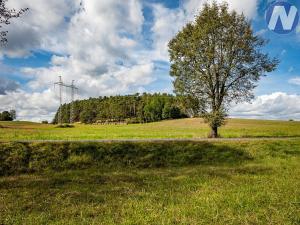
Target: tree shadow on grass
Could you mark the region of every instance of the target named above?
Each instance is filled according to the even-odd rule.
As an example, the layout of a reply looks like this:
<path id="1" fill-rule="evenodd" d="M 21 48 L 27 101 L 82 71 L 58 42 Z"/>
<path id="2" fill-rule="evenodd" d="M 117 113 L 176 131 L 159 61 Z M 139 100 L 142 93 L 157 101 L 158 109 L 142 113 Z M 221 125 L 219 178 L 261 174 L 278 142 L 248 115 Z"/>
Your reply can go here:
<path id="1" fill-rule="evenodd" d="M 194 165 L 202 165 L 239 164 L 252 159 L 251 155 L 245 150 L 226 144 L 217 144 L 205 142 L 177 142 L 172 141 L 168 142 L 152 142 L 136 143 L 132 142 L 104 143 L 43 143 L 35 144 L 11 143 L 0 145 L 0 175 L 11 175 L 31 172 L 58 171 L 78 169 L 83 169 L 95 167 L 104 168 L 149 168 L 176 167 Z"/>
<path id="2" fill-rule="evenodd" d="M 249 153 L 241 149 L 232 147 L 229 145 L 223 145 L 204 142 L 163 142 L 161 143 L 124 143 L 113 145 L 111 153 L 106 154 L 103 158 L 109 165 L 112 161 L 123 166 L 131 166 L 141 168 L 148 168 L 171 167 L 194 165 L 200 165 L 239 164 L 253 159 Z"/>

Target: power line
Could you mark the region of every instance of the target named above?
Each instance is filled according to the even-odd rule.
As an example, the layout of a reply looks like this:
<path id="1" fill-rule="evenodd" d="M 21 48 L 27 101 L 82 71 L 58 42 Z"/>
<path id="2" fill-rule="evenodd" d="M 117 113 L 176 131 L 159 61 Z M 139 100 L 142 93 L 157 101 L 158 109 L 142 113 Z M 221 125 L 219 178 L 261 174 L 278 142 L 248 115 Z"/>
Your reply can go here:
<path id="1" fill-rule="evenodd" d="M 63 87 L 72 89 L 71 90 L 71 96 L 70 113 L 70 123 L 74 123 L 75 120 L 74 115 L 74 105 L 75 91 L 79 89 L 74 85 L 74 82 L 76 81 L 72 80 L 72 85 L 68 85 L 64 83 L 63 84 L 62 78 L 63 77 L 59 76 L 59 81 L 53 84 L 56 86 L 57 84 L 59 87 L 59 94 L 60 106 L 58 118 L 58 121 L 61 125 L 62 123 L 62 101 L 63 101 L 62 97 Z"/>

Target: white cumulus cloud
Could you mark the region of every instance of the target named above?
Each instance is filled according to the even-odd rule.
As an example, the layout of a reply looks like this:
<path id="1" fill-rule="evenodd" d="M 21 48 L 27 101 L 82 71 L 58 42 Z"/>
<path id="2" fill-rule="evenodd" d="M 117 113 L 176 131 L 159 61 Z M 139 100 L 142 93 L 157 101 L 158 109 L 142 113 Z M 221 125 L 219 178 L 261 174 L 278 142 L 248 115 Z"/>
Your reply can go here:
<path id="1" fill-rule="evenodd" d="M 0 107 L 0 111 L 8 110 L 13 109 L 17 109 L 17 120 L 23 120 L 38 121 L 47 120 L 51 121 L 53 118 L 58 105 L 58 99 L 52 89 L 48 89 L 41 92 L 31 93 L 26 92 L 21 90 L 12 92 L 8 92 L 7 95 L 0 95 L 0 100 L 1 104 Z"/>
<path id="2" fill-rule="evenodd" d="M 158 59 L 168 61 L 168 43 L 181 28 L 188 22 L 193 21 L 195 17 L 202 8 L 205 3 L 212 3 L 214 0 L 187 0 L 183 1 L 180 7 L 176 9 L 171 9 L 167 8 L 161 4 L 153 4 L 154 24 L 152 28 L 153 36 L 153 43 L 154 49 L 153 56 Z M 216 0 L 217 3 L 227 2 L 230 10 L 235 10 L 239 13 L 243 13 L 248 19 L 252 19 L 256 16 L 258 4 L 258 0 L 220 0 Z"/>
<path id="3" fill-rule="evenodd" d="M 40 68 L 30 67 L 21 68 L 20 71 L 29 82 L 21 88 L 6 80 L 2 88 L 6 95 L 0 95 L 0 110 L 16 108 L 18 113 L 18 119 L 40 121 L 45 119 L 51 120 L 59 104 L 56 92 L 53 88 L 53 83 L 57 81 L 58 76 L 63 76 L 64 81 L 69 83 L 74 79 L 80 90 L 80 98 L 86 98 L 91 96 L 124 94 L 145 91 L 146 87 L 159 79 L 166 80 L 155 76 L 155 61 L 169 61 L 167 45 L 169 41 L 182 27 L 187 22 L 193 20 L 196 14 L 207 0 L 189 0 L 181 1 L 179 8 L 173 9 L 167 8 L 161 4 L 150 4 L 153 12 L 153 21 L 150 28 L 152 47 L 146 47 L 143 38 L 143 27 L 146 23 L 143 13 L 143 2 L 139 0 L 49 0 L 9 0 L 9 7 L 19 9 L 25 7 L 31 8 L 21 19 L 13 20 L 9 28 L 8 45 L 0 50 L 0 56 L 17 57 L 27 57 L 34 51 L 44 50 L 53 54 L 49 66 Z M 257 97 L 252 104 L 245 103 L 234 107 L 231 111 L 231 116 L 242 117 L 285 119 L 290 118 L 300 119 L 299 111 L 300 99 L 299 95 L 289 95 L 285 93 L 275 93 Z M 245 14 L 250 20 L 256 17 L 258 0 L 227 0 L 230 8 Z M 299 78 L 294 78 L 289 83 L 300 85 Z"/>
<path id="4" fill-rule="evenodd" d="M 271 119 L 293 119 L 300 120 L 300 95 L 291 95 L 281 92 L 277 92 L 269 95 L 265 95 L 259 96 L 251 103 L 245 103 L 234 106 L 230 111 L 230 115 L 234 117 L 245 118 Z"/>

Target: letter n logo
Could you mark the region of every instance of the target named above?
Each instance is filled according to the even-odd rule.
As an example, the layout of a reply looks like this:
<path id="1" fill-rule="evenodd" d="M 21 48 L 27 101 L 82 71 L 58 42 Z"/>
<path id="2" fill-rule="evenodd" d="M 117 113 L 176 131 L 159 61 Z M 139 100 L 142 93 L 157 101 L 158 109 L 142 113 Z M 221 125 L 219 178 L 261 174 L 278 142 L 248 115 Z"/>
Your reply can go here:
<path id="1" fill-rule="evenodd" d="M 287 34 L 293 31 L 296 27 L 299 21 L 299 16 L 297 8 L 289 3 L 285 2 L 276 2 L 270 6 L 267 11 L 266 15 L 266 19 L 268 26 L 269 29 L 279 34 Z"/>

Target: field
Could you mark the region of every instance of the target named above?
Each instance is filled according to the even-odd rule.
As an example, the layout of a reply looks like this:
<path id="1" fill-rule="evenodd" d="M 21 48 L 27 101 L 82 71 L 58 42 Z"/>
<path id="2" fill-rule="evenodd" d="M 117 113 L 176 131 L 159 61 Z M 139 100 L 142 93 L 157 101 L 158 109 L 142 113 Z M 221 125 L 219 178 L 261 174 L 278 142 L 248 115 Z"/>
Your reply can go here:
<path id="1" fill-rule="evenodd" d="M 172 138 L 206 138 L 209 130 L 201 119 L 184 119 L 147 124 L 127 125 L 84 125 L 78 124 L 73 128 L 56 128 L 52 125 L 45 125 L 27 122 L 0 122 L 0 224 L 10 225 L 21 224 L 130 224 L 214 224 L 222 225 L 233 224 L 300 224 L 300 122 L 295 122 L 230 119 L 225 127 L 220 130 L 221 136 L 227 138 L 240 138 L 229 142 L 225 140 L 213 141 L 152 141 L 151 139 Z M 102 139 L 149 139 L 138 142 L 64 142 L 64 140 L 100 140 Z M 62 140 L 61 142 L 31 142 L 30 140 Z M 258 139 L 261 137 L 291 137 L 288 139 Z M 29 140 L 28 142 L 14 142 L 18 140 Z M 242 139 L 247 136 L 254 139 Z"/>
<path id="2" fill-rule="evenodd" d="M 6 155 L 5 162 L 16 169 L 9 172 L 23 171 L 20 175 L 0 176 L 0 224 L 148 224 L 263 224 L 300 224 L 300 142 L 296 140 L 282 141 L 260 141 L 256 140 L 231 143 L 197 143 L 129 143 L 61 144 L 1 144 L 1 156 Z M 30 156 L 30 162 L 23 162 L 21 152 L 26 152 L 26 157 Z M 33 171 L 24 173 L 27 168 Z M 13 151 L 9 155 L 8 150 Z"/>
<path id="3" fill-rule="evenodd" d="M 75 128 L 57 128 L 53 125 L 44 125 L 36 123 L 24 122 L 0 122 L 1 127 L 0 130 L 0 141 L 25 140 L 84 140 L 107 139 L 143 139 L 166 138 L 205 138 L 208 136 L 209 130 L 208 126 L 200 119 L 183 119 L 181 120 L 174 120 L 145 124 L 117 125 L 85 125 L 77 124 Z M 225 138 L 256 137 L 300 137 L 300 122 L 278 121 L 248 120 L 236 119 L 230 119 L 224 127 L 220 129 L 220 135 Z"/>

